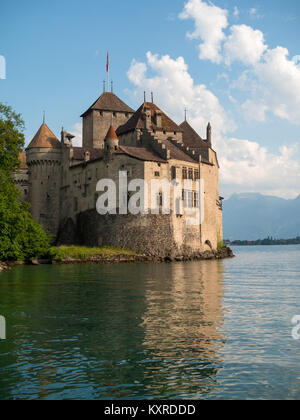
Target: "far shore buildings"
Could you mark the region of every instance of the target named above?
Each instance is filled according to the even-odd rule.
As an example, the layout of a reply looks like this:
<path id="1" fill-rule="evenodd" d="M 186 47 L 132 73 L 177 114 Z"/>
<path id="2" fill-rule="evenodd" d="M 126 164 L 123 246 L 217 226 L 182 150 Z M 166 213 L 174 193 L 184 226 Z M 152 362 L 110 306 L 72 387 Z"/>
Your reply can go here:
<path id="1" fill-rule="evenodd" d="M 186 120 L 179 126 L 152 102 L 144 102 L 136 112 L 111 92 L 105 92 L 82 114 L 83 122 L 83 147 L 73 147 L 72 143 L 73 135 L 62 130 L 60 141 L 44 122 L 25 151 L 26 155 L 21 156 L 22 163 L 21 168 L 15 175 L 15 182 L 21 191 L 21 198 L 30 202 L 32 217 L 47 230 L 51 232 L 56 243 L 70 244 L 74 243 L 95 246 L 107 245 L 125 248 L 160 256 L 193 254 L 212 249 L 216 250 L 223 238 L 222 219 L 222 206 L 219 194 L 219 167 L 216 153 L 212 147 L 212 133 L 210 123 L 207 127 L 206 138 L 201 138 Z M 100 215 L 96 210 L 96 204 L 100 193 L 96 191 L 97 182 L 102 179 L 113 179 L 118 186 L 120 170 L 127 173 L 128 182 L 134 179 L 142 179 L 150 183 L 151 180 L 190 180 L 190 188 L 181 197 L 181 208 L 198 208 L 200 199 L 197 187 L 199 179 L 203 180 L 204 190 L 204 219 L 201 224 L 193 226 L 187 225 L 185 212 L 175 212 L 172 201 L 170 214 L 120 214 L 118 210 L 124 203 L 117 202 L 117 214 Z M 163 193 L 159 192 L 156 203 L 161 207 L 163 203 Z M 132 193 L 128 193 L 127 197 L 129 201 Z"/>

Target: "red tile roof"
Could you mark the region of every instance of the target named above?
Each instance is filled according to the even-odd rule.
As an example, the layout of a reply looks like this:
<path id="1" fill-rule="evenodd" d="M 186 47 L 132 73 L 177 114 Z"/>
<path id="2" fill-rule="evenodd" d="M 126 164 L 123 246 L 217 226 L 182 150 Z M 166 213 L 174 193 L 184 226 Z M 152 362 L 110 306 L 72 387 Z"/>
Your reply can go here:
<path id="1" fill-rule="evenodd" d="M 61 144 L 57 138 L 49 128 L 46 124 L 42 124 L 40 128 L 29 145 L 26 150 L 34 148 L 61 148 Z"/>
<path id="2" fill-rule="evenodd" d="M 162 111 L 155 104 L 148 102 L 144 102 L 140 107 L 128 121 L 128 122 L 118 128 L 116 132 L 118 136 L 137 129 L 142 129 L 145 127 L 143 117 L 146 108 L 150 109 L 151 113 L 151 122 L 153 130 L 162 130 L 168 132 L 182 132 L 181 128 L 173 121 Z M 157 111 L 161 113 L 162 119 L 162 127 L 157 127 L 155 118 L 155 114 Z"/>
<path id="3" fill-rule="evenodd" d="M 126 104 L 118 97 L 113 93 L 109 92 L 104 92 L 91 106 L 88 110 L 81 115 L 81 117 L 85 116 L 87 113 L 93 110 L 106 111 L 118 112 L 129 113 L 134 113 L 135 111 Z"/>
<path id="4" fill-rule="evenodd" d="M 19 155 L 19 161 L 21 162 L 20 169 L 27 170 L 25 169 L 29 169 L 28 168 L 26 160 L 26 156 L 24 152 L 20 152 Z"/>
<path id="5" fill-rule="evenodd" d="M 110 127 L 105 138 L 105 140 L 118 140 L 118 138 L 114 129 L 111 125 Z"/>

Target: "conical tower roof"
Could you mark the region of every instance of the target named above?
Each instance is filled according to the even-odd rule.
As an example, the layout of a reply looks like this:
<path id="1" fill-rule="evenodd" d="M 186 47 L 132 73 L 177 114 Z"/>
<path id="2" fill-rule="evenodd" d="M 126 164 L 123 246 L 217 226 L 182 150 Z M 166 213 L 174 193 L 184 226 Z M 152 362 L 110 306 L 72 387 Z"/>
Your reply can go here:
<path id="1" fill-rule="evenodd" d="M 105 140 L 118 140 L 118 138 L 114 129 L 111 125 L 110 127 L 105 138 Z"/>
<path id="2" fill-rule="evenodd" d="M 57 138 L 45 123 L 43 123 L 26 150 L 36 148 L 51 148 L 56 149 L 61 148 L 61 144 Z"/>

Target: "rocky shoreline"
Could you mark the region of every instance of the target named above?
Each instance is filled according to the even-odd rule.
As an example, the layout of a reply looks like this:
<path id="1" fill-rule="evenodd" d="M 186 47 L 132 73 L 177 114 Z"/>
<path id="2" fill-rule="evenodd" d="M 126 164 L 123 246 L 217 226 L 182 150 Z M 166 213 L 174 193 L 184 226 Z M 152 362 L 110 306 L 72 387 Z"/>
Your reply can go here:
<path id="1" fill-rule="evenodd" d="M 161 257 L 150 255 L 138 254 L 128 255 L 122 254 L 110 256 L 96 256 L 85 258 L 75 258 L 67 257 L 61 260 L 50 260 L 48 259 L 34 260 L 27 262 L 22 262 L 0 263 L 0 272 L 6 269 L 13 265 L 23 265 L 21 264 L 38 265 L 52 264 L 56 265 L 77 264 L 109 264 L 132 263 L 159 262 L 159 263 L 168 262 L 182 262 L 193 261 L 214 260 L 218 260 L 235 257 L 232 251 L 229 247 L 225 247 L 217 251 L 207 251 L 200 253 L 190 254 L 179 256 L 171 256 Z"/>
<path id="2" fill-rule="evenodd" d="M 8 267 L 5 263 L 1 262 L 0 263 L 0 272 L 5 270 L 9 268 Z"/>
<path id="3" fill-rule="evenodd" d="M 74 258 L 68 257 L 58 261 L 47 262 L 45 261 L 35 261 L 31 263 L 36 264 L 40 264 L 51 263 L 56 265 L 63 264 L 108 264 L 131 263 L 156 262 L 179 262 L 211 260 L 217 260 L 229 258 L 233 258 L 234 255 L 231 249 L 227 247 L 225 247 L 220 250 L 216 251 L 206 251 L 202 253 L 189 254 L 180 256 L 171 256 L 161 257 L 152 255 L 138 254 L 129 255 L 101 256 L 96 256 L 85 258 Z"/>

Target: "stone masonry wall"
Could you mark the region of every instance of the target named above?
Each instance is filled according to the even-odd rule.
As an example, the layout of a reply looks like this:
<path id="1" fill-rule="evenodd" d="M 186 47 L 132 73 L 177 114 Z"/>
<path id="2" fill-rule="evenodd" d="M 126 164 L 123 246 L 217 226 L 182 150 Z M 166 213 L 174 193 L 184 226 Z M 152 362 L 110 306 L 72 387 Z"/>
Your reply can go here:
<path id="1" fill-rule="evenodd" d="M 83 122 L 83 147 L 92 148 L 104 148 L 104 140 L 111 124 L 116 129 L 121 125 L 125 124 L 132 115 L 132 113 L 117 112 L 113 113 L 109 111 L 103 111 L 93 110 L 85 116 L 84 115 Z"/>
<path id="2" fill-rule="evenodd" d="M 152 256 L 161 257 L 173 256 L 177 253 L 170 221 L 170 216 L 166 215 L 141 215 L 137 216 L 131 215 L 109 215 L 101 216 L 94 210 L 89 210 L 79 215 L 77 222 L 77 231 L 79 243 L 89 246 L 102 246 L 104 245 L 117 247 L 147 254 Z"/>

